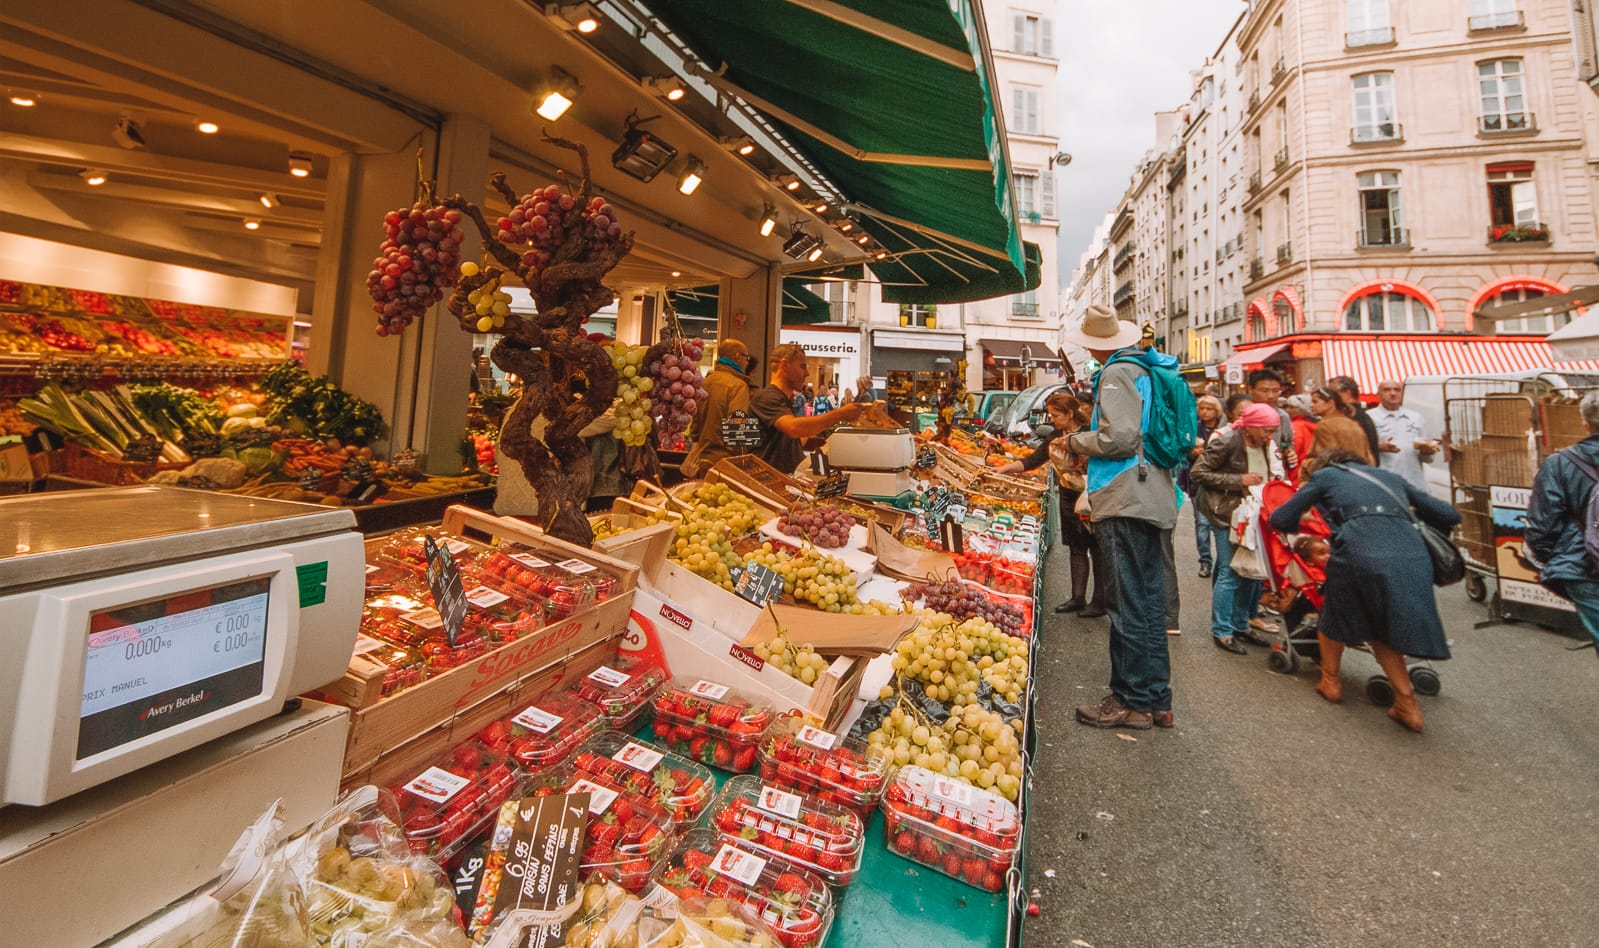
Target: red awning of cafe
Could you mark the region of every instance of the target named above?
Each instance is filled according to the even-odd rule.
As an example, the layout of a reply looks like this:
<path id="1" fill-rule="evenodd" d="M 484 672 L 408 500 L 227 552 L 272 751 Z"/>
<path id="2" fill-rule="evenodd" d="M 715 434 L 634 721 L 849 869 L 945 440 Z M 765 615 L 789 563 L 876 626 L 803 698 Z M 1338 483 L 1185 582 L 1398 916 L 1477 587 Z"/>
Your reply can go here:
<path id="1" fill-rule="evenodd" d="M 1292 345 L 1288 342 L 1278 342 L 1247 349 L 1238 349 L 1219 365 L 1224 368 L 1231 365 L 1241 366 L 1245 368 L 1261 365 L 1268 361 L 1276 359 Z"/>
<path id="2" fill-rule="evenodd" d="M 1450 375 L 1469 376 L 1553 369 L 1556 359 L 1544 338 L 1532 336 L 1499 337 L 1402 335 L 1362 336 L 1342 334 L 1297 335 L 1290 344 L 1297 350 L 1309 343 L 1319 343 L 1323 380 L 1345 374 L 1355 379 L 1363 392 L 1374 392 L 1379 382 L 1392 379 L 1402 380 L 1417 376 Z M 1561 364 L 1561 370 L 1568 373 L 1599 373 L 1599 360 Z M 1250 352 L 1263 353 L 1271 346 L 1239 351 L 1228 361 L 1244 361 Z M 1262 360 L 1261 355 L 1254 355 L 1246 364 Z"/>

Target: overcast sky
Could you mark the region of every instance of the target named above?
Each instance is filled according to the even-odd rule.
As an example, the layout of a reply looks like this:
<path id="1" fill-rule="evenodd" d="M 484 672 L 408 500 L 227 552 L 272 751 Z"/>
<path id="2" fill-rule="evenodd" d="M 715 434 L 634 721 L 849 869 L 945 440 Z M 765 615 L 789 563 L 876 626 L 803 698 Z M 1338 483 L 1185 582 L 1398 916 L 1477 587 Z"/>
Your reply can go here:
<path id="1" fill-rule="evenodd" d="M 1081 254 L 1106 211 L 1112 209 L 1125 190 L 1138 157 L 1155 145 L 1153 112 L 1174 108 L 1186 101 L 1191 90 L 1189 74 L 1214 52 L 1245 5 L 1241 0 L 1114 0 L 1106 3 L 1059 0 L 1056 34 L 1060 59 L 1059 124 L 1061 147 L 1074 161 L 1059 173 L 1060 213 L 1060 283 L 1064 292 Z"/>

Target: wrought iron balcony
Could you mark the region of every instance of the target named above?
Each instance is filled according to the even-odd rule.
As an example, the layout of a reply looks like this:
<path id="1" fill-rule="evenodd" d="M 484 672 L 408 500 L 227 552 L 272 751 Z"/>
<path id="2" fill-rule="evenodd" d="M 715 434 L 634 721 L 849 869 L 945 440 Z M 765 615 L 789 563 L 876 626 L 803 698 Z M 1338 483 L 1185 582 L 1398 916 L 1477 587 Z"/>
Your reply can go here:
<path id="1" fill-rule="evenodd" d="M 1352 145 L 1388 144 L 1402 142 L 1404 138 L 1402 125 L 1398 123 L 1384 122 L 1379 124 L 1352 127 L 1350 139 Z"/>
<path id="2" fill-rule="evenodd" d="M 1247 109 L 1250 114 L 1258 109 L 1261 103 L 1261 93 L 1257 90 L 1250 93 L 1248 100 L 1248 104 Z"/>
<path id="3" fill-rule="evenodd" d="M 1257 171 L 1251 174 L 1248 181 L 1247 192 L 1251 197 L 1259 193 L 1262 187 L 1262 178 L 1261 173 Z"/>
<path id="4" fill-rule="evenodd" d="M 1483 135 L 1518 134 L 1529 134 L 1538 132 L 1535 115 L 1529 112 L 1511 113 L 1479 116 L 1479 133 Z"/>
<path id="5" fill-rule="evenodd" d="M 1249 275 L 1251 280 L 1261 278 L 1264 274 L 1264 263 L 1262 257 L 1256 256 L 1251 261 L 1249 267 Z"/>
<path id="6" fill-rule="evenodd" d="M 1274 64 L 1271 75 L 1271 81 L 1275 83 L 1281 80 L 1287 70 L 1284 59 L 1280 57 Z"/>
<path id="7" fill-rule="evenodd" d="M 1289 151 L 1286 146 L 1276 153 L 1274 164 L 1274 171 L 1279 171 L 1289 164 Z"/>
<path id="8" fill-rule="evenodd" d="M 1276 260 L 1278 264 L 1286 264 L 1292 260 L 1292 251 L 1291 242 L 1285 242 L 1277 247 Z"/>
<path id="9" fill-rule="evenodd" d="M 1118 287 L 1113 294 L 1113 305 L 1119 306 L 1123 303 L 1133 298 L 1135 291 L 1134 282 L 1128 281 Z"/>
<path id="10" fill-rule="evenodd" d="M 1356 246 L 1361 249 L 1388 248 L 1393 249 L 1408 249 L 1410 245 L 1408 231 L 1400 227 L 1357 229 Z"/>
<path id="11" fill-rule="evenodd" d="M 1392 27 L 1377 28 L 1345 33 L 1345 49 L 1354 49 L 1364 47 L 1392 45 L 1396 40 L 1394 31 Z"/>
<path id="12" fill-rule="evenodd" d="M 1125 265 L 1133 259 L 1136 249 L 1136 244 L 1130 241 L 1119 249 L 1114 256 L 1113 261 L 1113 272 L 1118 272 L 1123 269 Z"/>

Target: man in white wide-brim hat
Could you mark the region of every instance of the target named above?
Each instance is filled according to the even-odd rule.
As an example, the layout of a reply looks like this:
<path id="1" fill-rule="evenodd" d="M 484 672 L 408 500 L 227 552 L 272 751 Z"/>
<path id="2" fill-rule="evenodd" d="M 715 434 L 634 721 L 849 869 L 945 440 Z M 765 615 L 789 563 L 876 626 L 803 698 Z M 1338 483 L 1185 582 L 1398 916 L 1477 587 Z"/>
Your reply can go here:
<path id="1" fill-rule="evenodd" d="M 1176 369 L 1176 358 L 1140 345 L 1142 333 L 1136 324 L 1118 319 L 1111 309 L 1097 305 L 1089 307 L 1081 324 L 1064 332 L 1064 339 L 1085 349 L 1104 366 L 1095 377 L 1095 405 L 1089 429 L 1066 436 L 1066 449 L 1088 457 L 1086 490 L 1095 534 L 1107 572 L 1107 603 L 1110 625 L 1111 692 L 1099 704 L 1077 707 L 1078 721 L 1095 727 L 1147 729 L 1153 726 L 1171 727 L 1173 723 L 1169 655 L 1165 623 L 1166 569 L 1149 567 L 1163 561 L 1178 514 L 1173 472 L 1149 462 L 1143 452 L 1144 429 L 1153 388 L 1151 371 L 1156 367 Z"/>

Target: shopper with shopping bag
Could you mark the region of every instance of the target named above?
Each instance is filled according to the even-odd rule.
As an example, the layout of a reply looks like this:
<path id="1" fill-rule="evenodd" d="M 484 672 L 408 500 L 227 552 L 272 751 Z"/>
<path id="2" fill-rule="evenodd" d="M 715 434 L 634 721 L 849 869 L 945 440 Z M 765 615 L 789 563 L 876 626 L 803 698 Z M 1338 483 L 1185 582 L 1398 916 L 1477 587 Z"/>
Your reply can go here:
<path id="1" fill-rule="evenodd" d="M 1189 471 L 1189 482 L 1195 489 L 1195 503 L 1208 522 L 1215 545 L 1211 626 L 1213 645 L 1235 654 L 1248 654 L 1239 637 L 1258 642 L 1249 631 L 1249 608 L 1259 598 L 1264 573 L 1259 562 L 1259 543 L 1239 545 L 1242 529 L 1258 530 L 1259 487 L 1268 480 L 1285 476 L 1281 455 L 1273 444 L 1281 421 L 1274 407 L 1256 402 L 1246 407 L 1235 422 L 1215 433 Z M 1244 504 L 1253 492 L 1252 503 Z"/>

